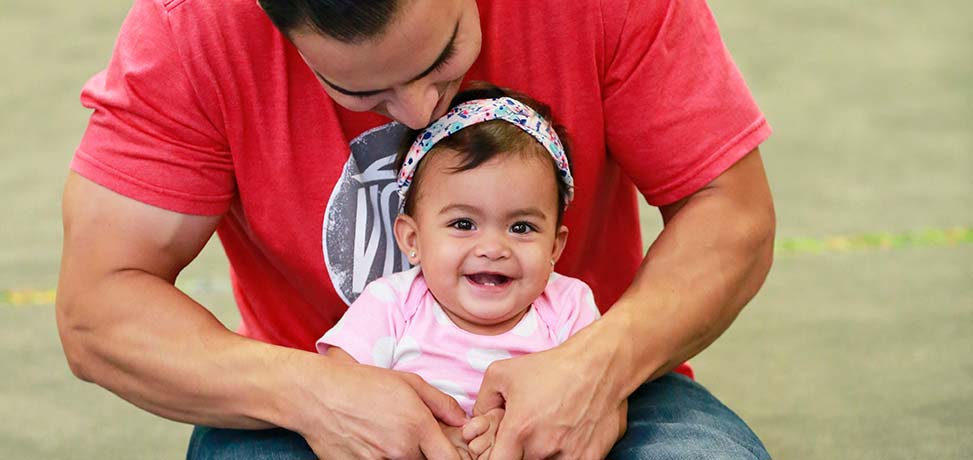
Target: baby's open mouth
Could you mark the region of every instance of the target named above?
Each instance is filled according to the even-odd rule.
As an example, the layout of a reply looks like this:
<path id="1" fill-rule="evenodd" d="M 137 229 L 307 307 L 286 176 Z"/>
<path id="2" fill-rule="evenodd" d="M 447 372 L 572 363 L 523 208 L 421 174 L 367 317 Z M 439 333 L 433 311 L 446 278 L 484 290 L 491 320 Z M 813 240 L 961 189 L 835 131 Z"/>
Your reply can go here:
<path id="1" fill-rule="evenodd" d="M 467 279 L 474 284 L 484 286 L 501 286 L 510 282 L 510 278 L 502 274 L 484 273 L 477 273 L 466 275 Z"/>

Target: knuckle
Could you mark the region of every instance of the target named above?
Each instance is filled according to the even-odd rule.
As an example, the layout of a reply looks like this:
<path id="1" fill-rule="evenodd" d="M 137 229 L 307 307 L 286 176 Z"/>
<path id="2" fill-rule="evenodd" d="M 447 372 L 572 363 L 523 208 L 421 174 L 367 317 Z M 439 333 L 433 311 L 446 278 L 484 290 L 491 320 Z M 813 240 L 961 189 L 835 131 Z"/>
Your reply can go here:
<path id="1" fill-rule="evenodd" d="M 413 385 L 419 384 L 424 381 L 417 374 L 406 372 L 400 373 L 400 378 L 405 381 L 406 384 Z"/>
<path id="2" fill-rule="evenodd" d="M 502 376 L 506 368 L 506 364 L 501 360 L 490 363 L 487 368 L 484 375 L 489 376 L 495 378 Z"/>

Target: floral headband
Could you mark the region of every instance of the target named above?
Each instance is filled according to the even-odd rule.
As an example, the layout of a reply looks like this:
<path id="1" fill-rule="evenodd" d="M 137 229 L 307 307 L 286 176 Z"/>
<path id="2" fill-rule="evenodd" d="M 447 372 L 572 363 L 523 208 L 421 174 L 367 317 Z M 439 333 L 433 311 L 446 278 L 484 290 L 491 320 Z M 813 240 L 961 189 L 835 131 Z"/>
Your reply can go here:
<path id="1" fill-rule="evenodd" d="M 440 141 L 466 127 L 492 120 L 504 120 L 520 128 L 536 139 L 552 155 L 560 174 L 560 178 L 567 186 L 568 191 L 565 200 L 565 208 L 574 197 L 574 184 L 566 154 L 560 140 L 551 124 L 530 107 L 510 97 L 501 97 L 492 99 L 477 99 L 459 104 L 422 131 L 411 146 L 399 171 L 397 181 L 400 200 L 400 208 L 404 206 L 406 194 L 413 181 L 413 177 L 421 159 Z"/>

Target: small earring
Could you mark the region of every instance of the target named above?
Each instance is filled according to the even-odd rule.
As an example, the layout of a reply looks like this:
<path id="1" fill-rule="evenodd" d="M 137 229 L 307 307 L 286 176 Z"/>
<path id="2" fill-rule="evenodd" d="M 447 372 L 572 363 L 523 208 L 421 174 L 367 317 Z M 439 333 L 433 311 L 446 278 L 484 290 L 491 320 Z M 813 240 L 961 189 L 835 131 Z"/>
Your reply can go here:
<path id="1" fill-rule="evenodd" d="M 415 252 L 414 250 L 410 252 L 409 257 L 411 258 L 415 258 L 416 256 L 416 250 Z"/>
<path id="2" fill-rule="evenodd" d="M 555 265 L 555 260 L 551 259 L 550 262 L 551 266 L 554 267 Z"/>

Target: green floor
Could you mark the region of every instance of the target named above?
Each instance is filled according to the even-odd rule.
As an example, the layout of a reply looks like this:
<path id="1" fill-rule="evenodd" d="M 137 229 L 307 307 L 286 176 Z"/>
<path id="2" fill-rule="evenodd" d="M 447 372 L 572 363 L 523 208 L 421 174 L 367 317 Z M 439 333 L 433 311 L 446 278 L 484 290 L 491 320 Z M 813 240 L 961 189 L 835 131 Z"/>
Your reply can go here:
<path id="1" fill-rule="evenodd" d="M 727 42 L 777 133 L 762 148 L 777 203 L 781 249 L 764 289 L 725 336 L 695 360 L 698 378 L 750 422 L 777 459 L 839 458 L 846 459 L 969 458 L 973 444 L 973 280 L 973 204 L 973 29 L 967 27 L 973 4 L 956 0 L 933 2 L 715 0 L 711 2 Z M 181 458 L 189 429 L 139 411 L 102 389 L 73 379 L 63 360 L 46 292 L 55 286 L 60 246 L 59 195 L 67 164 L 87 120 L 76 96 L 85 79 L 105 64 L 128 1 L 111 0 L 95 3 L 12 0 L 5 2 L 0 37 L 7 46 L 1 57 L 0 100 L 7 109 L 0 112 L 0 187 L 5 217 L 0 224 L 0 376 L 0 459 Z M 220 249 L 213 244 L 183 276 L 181 284 L 231 325 L 236 323 Z M 658 217 L 648 209 L 644 221 L 647 236 L 658 232 Z"/>

